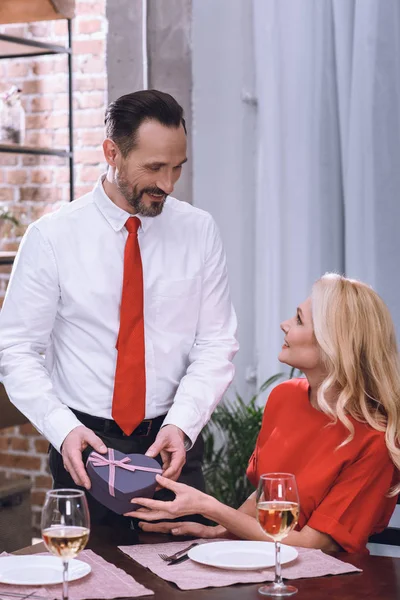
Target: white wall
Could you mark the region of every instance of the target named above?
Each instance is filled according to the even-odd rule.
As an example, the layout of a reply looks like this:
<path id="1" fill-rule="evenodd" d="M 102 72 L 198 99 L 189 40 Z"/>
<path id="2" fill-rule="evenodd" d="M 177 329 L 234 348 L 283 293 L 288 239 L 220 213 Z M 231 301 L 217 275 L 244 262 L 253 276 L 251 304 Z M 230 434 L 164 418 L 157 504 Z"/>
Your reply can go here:
<path id="1" fill-rule="evenodd" d="M 232 296 L 238 317 L 239 325 L 238 337 L 241 347 L 235 360 L 237 371 L 231 395 L 235 388 L 248 399 L 255 386 L 246 383 L 246 377 L 256 365 L 255 348 L 254 240 L 255 230 L 255 136 L 256 108 L 251 100 L 254 88 L 254 76 L 252 34 L 252 3 L 245 0 L 193 0 L 192 13 L 193 140 L 193 204 L 210 212 L 214 217 L 220 229 L 227 254 Z"/>

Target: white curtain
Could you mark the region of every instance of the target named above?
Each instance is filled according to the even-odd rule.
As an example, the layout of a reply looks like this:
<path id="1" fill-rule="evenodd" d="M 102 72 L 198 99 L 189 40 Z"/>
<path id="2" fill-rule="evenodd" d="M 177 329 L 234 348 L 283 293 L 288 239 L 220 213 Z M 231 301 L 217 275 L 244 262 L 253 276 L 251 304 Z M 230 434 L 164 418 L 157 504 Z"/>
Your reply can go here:
<path id="1" fill-rule="evenodd" d="M 313 281 L 330 269 L 369 282 L 384 298 L 391 310 L 400 336 L 400 278 L 397 267 L 400 254 L 400 0 L 253 0 L 256 80 L 258 104 L 258 145 L 256 223 L 256 305 L 258 376 L 260 383 L 280 368 L 277 357 L 282 341 L 279 322 L 294 313 L 296 306 L 308 296 Z"/>

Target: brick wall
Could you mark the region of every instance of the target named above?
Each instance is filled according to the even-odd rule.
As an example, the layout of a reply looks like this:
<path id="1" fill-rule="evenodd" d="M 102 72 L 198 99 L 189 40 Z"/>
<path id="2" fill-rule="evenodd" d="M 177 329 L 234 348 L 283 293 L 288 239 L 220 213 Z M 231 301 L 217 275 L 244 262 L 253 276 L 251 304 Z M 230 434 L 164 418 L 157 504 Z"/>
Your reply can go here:
<path id="1" fill-rule="evenodd" d="M 76 0 L 76 15 L 73 28 L 74 141 L 75 157 L 75 196 L 78 197 L 90 190 L 104 168 L 102 151 L 104 109 L 107 103 L 106 45 L 107 29 L 105 0 Z M 0 60 L 0 89 L 14 84 L 21 88 L 26 115 L 26 143 L 42 146 L 68 147 L 68 110 L 67 59 L 66 55 Z M 17 227 L 0 220 L 0 247 L 3 251 L 16 249 L 23 233 L 29 223 L 69 200 L 69 171 L 67 158 L 41 157 L 0 154 L 0 205 L 15 215 L 21 224 Z M 33 525 L 37 531 L 40 523 L 40 512 L 45 491 L 52 486 L 47 465 L 47 443 L 29 424 L 0 431 L 0 472 L 29 475 L 32 480 Z M 63 45 L 67 43 L 67 22 L 59 21 L 0 26 L 1 33 L 32 38 Z M 5 293 L 10 268 L 0 266 L 0 307 Z"/>

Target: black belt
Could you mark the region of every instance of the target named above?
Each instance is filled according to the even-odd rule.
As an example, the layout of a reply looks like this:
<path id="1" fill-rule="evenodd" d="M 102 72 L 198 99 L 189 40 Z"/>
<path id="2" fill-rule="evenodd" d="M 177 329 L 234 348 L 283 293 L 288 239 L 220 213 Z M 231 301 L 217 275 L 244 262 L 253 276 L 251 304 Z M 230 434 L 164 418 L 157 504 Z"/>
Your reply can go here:
<path id="1" fill-rule="evenodd" d="M 77 417 L 81 423 L 92 430 L 113 436 L 123 437 L 134 437 L 138 436 L 143 437 L 149 436 L 151 432 L 158 431 L 160 428 L 165 418 L 165 415 L 160 416 L 153 419 L 149 419 L 143 420 L 129 436 L 127 436 L 114 420 L 101 418 L 86 414 L 71 408 L 72 411 Z"/>

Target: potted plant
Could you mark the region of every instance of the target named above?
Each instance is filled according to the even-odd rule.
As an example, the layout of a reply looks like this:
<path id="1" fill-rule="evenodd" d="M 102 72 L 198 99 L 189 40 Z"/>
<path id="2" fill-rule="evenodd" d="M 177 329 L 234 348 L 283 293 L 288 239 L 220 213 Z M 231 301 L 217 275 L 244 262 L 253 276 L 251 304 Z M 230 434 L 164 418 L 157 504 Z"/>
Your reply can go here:
<path id="1" fill-rule="evenodd" d="M 7 221 L 8 221 L 18 226 L 19 225 L 19 221 L 8 211 L 5 209 L 0 209 L 0 220 Z"/>
<path id="2" fill-rule="evenodd" d="M 10 229 L 15 226 L 19 226 L 21 224 L 18 220 L 11 212 L 4 208 L 0 208 L 0 250 L 2 247 L 2 243 L 3 239 L 6 240 L 10 232 L 4 232 L 4 224 L 8 223 L 11 227 Z"/>
<path id="3" fill-rule="evenodd" d="M 264 382 L 256 394 L 246 403 L 237 393 L 234 402 L 224 401 L 217 407 L 204 431 L 205 452 L 203 469 L 206 482 L 207 492 L 222 502 L 234 508 L 238 508 L 249 496 L 255 490 L 246 477 L 246 470 L 249 459 L 255 447 L 257 437 L 261 427 L 264 406 L 257 403 L 259 396 L 280 380 L 287 377 L 292 378 L 301 374 L 296 370 L 292 368 L 289 374 L 279 373 L 272 376 Z"/>

